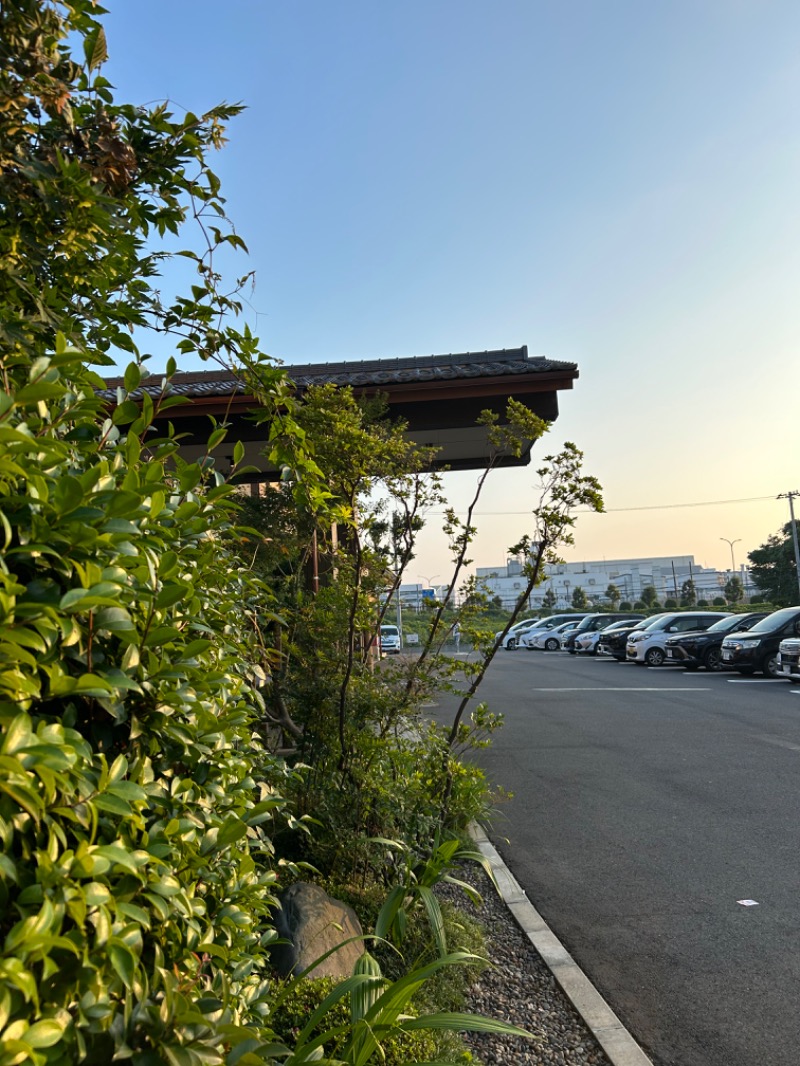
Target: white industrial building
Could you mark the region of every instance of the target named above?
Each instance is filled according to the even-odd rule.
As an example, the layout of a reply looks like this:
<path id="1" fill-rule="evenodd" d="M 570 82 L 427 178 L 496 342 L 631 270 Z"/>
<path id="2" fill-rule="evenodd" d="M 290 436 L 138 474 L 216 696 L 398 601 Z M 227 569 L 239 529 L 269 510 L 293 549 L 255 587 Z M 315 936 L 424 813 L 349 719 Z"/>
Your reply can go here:
<path id="1" fill-rule="evenodd" d="M 576 587 L 582 588 L 591 604 L 603 605 L 608 602 L 605 593 L 611 583 L 617 587 L 622 601 L 635 602 L 640 599 L 644 588 L 654 586 L 660 602 L 668 598 L 679 599 L 684 581 L 693 580 L 698 598 L 710 601 L 723 594 L 724 587 L 735 572 L 699 567 L 692 555 L 563 563 L 547 568 L 545 580 L 532 591 L 529 605 L 532 610 L 541 606 L 549 588 L 556 596 L 555 608 L 570 607 Z M 505 608 L 511 608 L 526 585 L 522 560 L 510 559 L 501 567 L 478 567 L 476 576 L 489 597 L 499 596 Z M 741 580 L 746 594 L 751 583 L 746 568 L 735 574 Z"/>

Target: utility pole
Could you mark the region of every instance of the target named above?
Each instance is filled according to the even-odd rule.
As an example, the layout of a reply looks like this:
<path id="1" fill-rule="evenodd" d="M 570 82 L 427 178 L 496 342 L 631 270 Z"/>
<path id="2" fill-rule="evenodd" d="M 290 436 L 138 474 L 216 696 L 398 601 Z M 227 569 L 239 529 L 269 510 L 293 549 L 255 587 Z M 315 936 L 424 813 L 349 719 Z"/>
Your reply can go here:
<path id="1" fill-rule="evenodd" d="M 798 583 L 798 590 L 800 593 L 800 547 L 798 544 L 798 537 L 797 526 L 794 514 L 793 500 L 795 496 L 800 496 L 800 492 L 796 490 L 781 494 L 776 498 L 787 498 L 789 502 L 791 526 L 796 569 L 796 575 Z"/>

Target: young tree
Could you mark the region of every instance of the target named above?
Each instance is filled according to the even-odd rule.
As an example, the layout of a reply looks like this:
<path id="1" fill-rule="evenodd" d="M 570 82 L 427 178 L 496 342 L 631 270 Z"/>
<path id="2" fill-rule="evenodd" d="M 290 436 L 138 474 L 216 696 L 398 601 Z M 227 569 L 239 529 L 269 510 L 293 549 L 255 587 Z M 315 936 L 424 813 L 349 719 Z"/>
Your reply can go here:
<path id="1" fill-rule="evenodd" d="M 734 605 L 739 603 L 743 600 L 744 592 L 741 580 L 737 577 L 733 576 L 725 583 L 724 590 L 725 597 L 728 603 Z"/>
<path id="2" fill-rule="evenodd" d="M 571 602 L 573 607 L 577 610 L 585 610 L 588 606 L 588 599 L 584 590 L 581 586 L 576 586 L 573 592 Z"/>
<path id="3" fill-rule="evenodd" d="M 770 535 L 766 542 L 747 555 L 751 565 L 750 571 L 756 588 L 762 593 L 766 601 L 779 606 L 790 606 L 798 601 L 798 586 L 793 544 L 791 523 L 786 523 L 779 533 Z"/>
<path id="4" fill-rule="evenodd" d="M 610 583 L 607 588 L 605 594 L 606 598 L 609 602 L 612 608 L 615 610 L 621 599 L 621 594 L 619 589 L 615 584 Z"/>
<path id="5" fill-rule="evenodd" d="M 681 606 L 694 606 L 697 601 L 697 596 L 695 582 L 690 578 L 682 583 L 680 601 Z"/>
<path id="6" fill-rule="evenodd" d="M 649 610 L 656 608 L 659 604 L 657 591 L 654 586 L 650 585 L 643 588 L 641 595 L 641 600 Z"/>
<path id="7" fill-rule="evenodd" d="M 549 610 L 555 607 L 558 601 L 558 597 L 552 585 L 549 585 L 546 590 L 543 597 L 542 606 Z"/>

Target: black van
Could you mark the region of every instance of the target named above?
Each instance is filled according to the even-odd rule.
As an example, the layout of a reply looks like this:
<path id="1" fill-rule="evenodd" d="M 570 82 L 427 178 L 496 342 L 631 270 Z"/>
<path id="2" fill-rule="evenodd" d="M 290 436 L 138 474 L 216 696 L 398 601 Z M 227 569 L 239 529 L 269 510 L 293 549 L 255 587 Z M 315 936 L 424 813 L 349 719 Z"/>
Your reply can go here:
<path id="1" fill-rule="evenodd" d="M 721 648 L 721 665 L 723 669 L 734 669 L 743 674 L 750 674 L 758 671 L 771 678 L 779 676 L 777 670 L 777 659 L 780 642 L 788 636 L 800 634 L 800 606 L 785 607 L 772 613 L 745 632 L 736 632 L 724 639 Z"/>

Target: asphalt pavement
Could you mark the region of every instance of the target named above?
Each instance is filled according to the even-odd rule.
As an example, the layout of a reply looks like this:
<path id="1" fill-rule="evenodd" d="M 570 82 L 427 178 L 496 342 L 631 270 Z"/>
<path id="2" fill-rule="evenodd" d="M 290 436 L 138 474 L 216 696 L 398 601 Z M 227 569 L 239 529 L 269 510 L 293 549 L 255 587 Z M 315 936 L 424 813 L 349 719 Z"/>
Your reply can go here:
<path id="1" fill-rule="evenodd" d="M 599 659 L 522 651 L 498 654 L 478 695 L 507 720 L 480 761 L 493 781 L 515 793 L 488 833 L 536 908 L 658 1066 L 796 1066 L 800 1061 L 800 838 L 800 690 L 786 683 L 662 667 L 653 669 Z M 446 721 L 449 704 L 443 700 L 435 715 Z"/>

